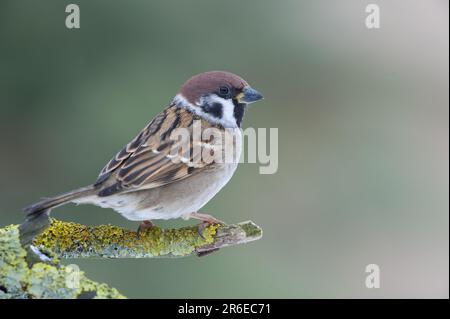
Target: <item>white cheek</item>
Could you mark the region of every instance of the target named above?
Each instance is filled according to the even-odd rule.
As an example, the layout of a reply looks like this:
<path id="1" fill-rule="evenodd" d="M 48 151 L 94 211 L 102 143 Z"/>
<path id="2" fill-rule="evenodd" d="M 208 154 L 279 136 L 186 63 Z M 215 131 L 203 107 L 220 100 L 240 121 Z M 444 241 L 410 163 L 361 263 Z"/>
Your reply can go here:
<path id="1" fill-rule="evenodd" d="M 231 99 L 227 100 L 220 97 L 214 94 L 207 96 L 203 97 L 194 105 L 190 103 L 180 94 L 179 94 L 174 97 L 173 102 L 179 106 L 188 110 L 198 115 L 212 123 L 216 123 L 228 128 L 234 128 L 238 127 L 234 115 L 234 105 Z M 222 106 L 222 111 L 223 113 L 221 119 L 204 112 L 200 107 L 204 102 L 211 103 L 220 103 Z"/>
<path id="2" fill-rule="evenodd" d="M 234 105 L 231 99 L 225 99 L 220 97 L 216 95 L 210 95 L 208 96 L 203 98 L 195 104 L 199 106 L 203 104 L 203 99 L 207 99 L 207 103 L 213 104 L 211 103 L 218 103 L 222 105 L 222 111 L 223 113 L 221 118 L 214 118 L 218 123 L 223 125 L 225 127 L 237 127 L 236 120 L 234 116 Z"/>

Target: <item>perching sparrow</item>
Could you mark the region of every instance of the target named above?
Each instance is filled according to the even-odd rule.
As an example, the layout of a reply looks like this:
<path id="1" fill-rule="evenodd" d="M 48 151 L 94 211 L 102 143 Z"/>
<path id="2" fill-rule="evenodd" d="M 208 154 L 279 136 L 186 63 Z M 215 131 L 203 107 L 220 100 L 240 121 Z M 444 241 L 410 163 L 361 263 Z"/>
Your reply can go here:
<path id="1" fill-rule="evenodd" d="M 80 204 L 88 203 L 107 208 L 112 208 L 129 220 L 144 221 L 139 229 L 151 227 L 153 219 L 193 218 L 208 223 L 221 222 L 211 216 L 197 212 L 230 180 L 237 167 L 241 148 L 240 127 L 247 104 L 261 100 L 263 95 L 253 89 L 240 77 L 229 72 L 213 71 L 194 76 L 183 85 L 169 106 L 159 114 L 103 168 L 96 182 L 92 185 L 43 200 L 24 209 L 29 219 L 44 214 L 49 214 L 50 209 L 70 202 Z M 171 134 L 178 129 L 185 129 L 192 134 L 195 124 L 200 124 L 202 133 L 206 129 L 216 128 L 220 133 L 231 129 L 238 137 L 232 140 L 234 161 L 198 160 L 199 154 L 193 151 L 193 145 L 181 152 L 176 147 L 181 145 L 178 140 L 171 139 Z M 190 136 L 190 141 L 200 146 L 202 151 L 209 150 L 224 142 L 224 138 L 195 141 Z"/>

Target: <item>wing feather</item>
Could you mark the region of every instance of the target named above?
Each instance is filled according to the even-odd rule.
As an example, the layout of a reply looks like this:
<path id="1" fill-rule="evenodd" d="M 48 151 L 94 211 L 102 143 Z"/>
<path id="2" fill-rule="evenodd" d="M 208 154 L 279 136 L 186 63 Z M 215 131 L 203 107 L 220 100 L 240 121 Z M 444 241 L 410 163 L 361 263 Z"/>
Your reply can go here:
<path id="1" fill-rule="evenodd" d="M 188 177 L 207 167 L 209 164 L 196 161 L 191 147 L 188 154 L 174 153 L 174 149 L 180 146 L 179 142 L 170 139 L 170 135 L 173 130 L 180 127 L 188 127 L 191 131 L 194 115 L 188 111 L 171 106 L 162 112 L 151 122 L 104 167 L 97 180 L 96 185 L 101 188 L 98 196 L 108 196 L 119 192 L 146 189 L 162 186 Z"/>

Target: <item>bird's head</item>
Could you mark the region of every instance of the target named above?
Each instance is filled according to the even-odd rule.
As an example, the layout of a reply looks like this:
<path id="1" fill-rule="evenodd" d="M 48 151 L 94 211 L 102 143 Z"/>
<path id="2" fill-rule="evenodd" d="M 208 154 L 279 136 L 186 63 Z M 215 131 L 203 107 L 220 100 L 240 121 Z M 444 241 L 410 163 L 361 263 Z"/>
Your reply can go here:
<path id="1" fill-rule="evenodd" d="M 210 122 L 231 128 L 240 127 L 246 107 L 249 104 L 261 100 L 263 97 L 259 92 L 249 86 L 247 82 L 240 77 L 229 72 L 221 71 L 212 71 L 199 74 L 194 76 L 185 82 L 175 97 L 173 103 L 179 107 L 187 109 L 192 112 Z"/>

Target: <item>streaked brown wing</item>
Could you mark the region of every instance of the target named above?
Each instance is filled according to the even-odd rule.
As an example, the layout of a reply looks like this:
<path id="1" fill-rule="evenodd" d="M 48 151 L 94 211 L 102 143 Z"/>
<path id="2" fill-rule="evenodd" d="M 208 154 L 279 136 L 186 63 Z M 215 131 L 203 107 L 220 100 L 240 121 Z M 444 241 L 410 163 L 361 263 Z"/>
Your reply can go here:
<path id="1" fill-rule="evenodd" d="M 174 107 L 170 107 L 161 113 L 134 139 L 109 162 L 102 171 L 95 185 L 101 186 L 105 181 L 108 181 L 107 186 L 99 192 L 98 196 L 108 196 L 123 191 L 130 191 L 140 189 L 147 189 L 165 185 L 178 180 L 183 179 L 199 171 L 207 165 L 198 161 L 193 161 L 193 153 L 191 149 L 188 154 L 174 153 L 173 150 L 176 146 L 180 146 L 177 141 L 170 140 L 170 133 L 175 129 L 181 127 L 191 127 L 193 119 L 192 114 L 185 110 Z M 181 161 L 181 157 L 189 159 L 189 164 Z M 195 166 L 191 163 L 195 162 Z"/>
<path id="2" fill-rule="evenodd" d="M 148 140 L 150 136 L 159 130 L 166 116 L 167 109 L 157 115 L 137 136 L 120 151 L 111 159 L 101 171 L 96 181 L 95 185 L 99 185 L 105 181 L 114 171 L 140 147 Z"/>

